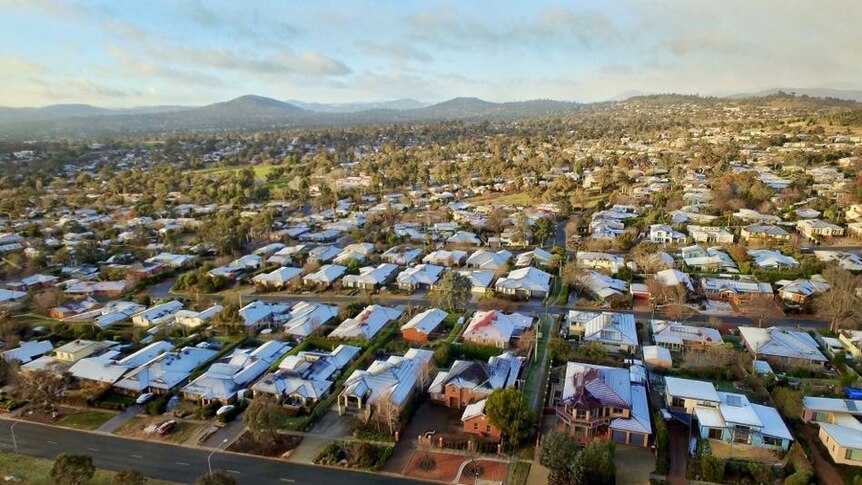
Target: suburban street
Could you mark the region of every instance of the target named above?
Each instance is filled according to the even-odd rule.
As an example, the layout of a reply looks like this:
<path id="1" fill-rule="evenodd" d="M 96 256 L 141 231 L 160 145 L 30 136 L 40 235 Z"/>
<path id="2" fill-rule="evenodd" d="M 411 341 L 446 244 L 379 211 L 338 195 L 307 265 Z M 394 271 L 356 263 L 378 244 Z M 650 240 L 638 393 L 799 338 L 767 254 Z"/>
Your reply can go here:
<path id="1" fill-rule="evenodd" d="M 134 440 L 103 434 L 85 432 L 26 422 L 18 421 L 13 430 L 20 454 L 52 459 L 62 452 L 91 455 L 97 467 L 112 470 L 135 469 L 152 478 L 185 483 L 190 483 L 208 471 L 207 458 L 212 450 L 184 447 Z M 304 485 L 326 485 L 348 482 L 354 485 L 394 485 L 408 483 L 424 483 L 401 477 L 395 478 L 381 475 L 290 463 L 244 455 L 217 452 L 211 457 L 212 468 L 222 470 L 234 476 L 240 484 L 294 483 Z M 0 450 L 14 454 L 15 449 L 10 428 L 16 421 L 3 418 L 0 422 Z"/>

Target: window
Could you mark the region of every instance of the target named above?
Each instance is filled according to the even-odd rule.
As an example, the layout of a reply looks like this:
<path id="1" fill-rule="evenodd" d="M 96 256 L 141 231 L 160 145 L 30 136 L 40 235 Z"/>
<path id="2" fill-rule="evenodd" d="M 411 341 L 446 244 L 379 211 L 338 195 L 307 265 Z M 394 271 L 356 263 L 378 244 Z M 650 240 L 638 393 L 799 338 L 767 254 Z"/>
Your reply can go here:
<path id="1" fill-rule="evenodd" d="M 782 442 L 782 439 L 774 437 L 768 436 L 762 436 L 762 438 L 763 444 L 771 446 L 781 446 Z"/>
<path id="2" fill-rule="evenodd" d="M 584 420 L 587 419 L 587 411 L 583 409 L 577 409 L 575 415 L 576 419 L 580 420 Z"/>
<path id="3" fill-rule="evenodd" d="M 708 435 L 709 439 L 721 440 L 722 438 L 722 430 L 720 429 L 710 428 L 709 431 Z"/>
<path id="4" fill-rule="evenodd" d="M 615 415 L 623 414 L 624 413 L 624 409 L 620 408 L 613 408 L 612 413 Z"/>
<path id="5" fill-rule="evenodd" d="M 478 431 L 479 426 L 478 423 L 473 423 L 473 429 L 474 431 Z"/>
<path id="6" fill-rule="evenodd" d="M 824 422 L 828 421 L 828 413 L 824 412 L 815 412 L 813 415 L 812 420 L 816 422 Z"/>
<path id="7" fill-rule="evenodd" d="M 671 406 L 676 407 L 685 407 L 685 400 L 681 398 L 675 397 L 673 397 L 671 402 Z"/>
<path id="8" fill-rule="evenodd" d="M 490 425 L 486 425 L 486 431 L 487 433 L 491 433 L 491 427 Z"/>
<path id="9" fill-rule="evenodd" d="M 845 458 L 849 460 L 856 461 L 862 461 L 862 450 L 849 449 L 845 451 Z"/>

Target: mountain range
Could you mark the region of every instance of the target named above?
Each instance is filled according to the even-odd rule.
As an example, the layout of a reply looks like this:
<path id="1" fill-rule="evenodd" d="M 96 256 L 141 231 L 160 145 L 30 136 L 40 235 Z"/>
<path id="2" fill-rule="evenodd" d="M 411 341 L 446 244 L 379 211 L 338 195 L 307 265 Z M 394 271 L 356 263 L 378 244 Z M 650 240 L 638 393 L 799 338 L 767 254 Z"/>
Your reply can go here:
<path id="1" fill-rule="evenodd" d="M 579 109 L 586 105 L 580 103 L 543 99 L 496 103 L 473 97 L 456 98 L 434 104 L 428 104 L 412 99 L 404 99 L 366 103 L 307 103 L 299 101 L 283 101 L 255 95 L 246 95 L 232 100 L 198 107 L 188 106 L 159 106 L 111 109 L 82 104 L 53 105 L 40 108 L 16 108 L 0 107 L 0 139 L 22 139 L 83 138 L 128 134 L 177 133 L 193 131 L 276 129 L 289 127 L 463 120 L 504 119 L 559 114 Z M 776 89 L 754 93 L 723 96 L 732 99 L 770 96 L 780 92 L 821 98 L 826 97 L 862 102 L 862 91 L 827 89 Z M 639 91 L 628 91 L 606 102 L 617 102 L 650 95 Z"/>

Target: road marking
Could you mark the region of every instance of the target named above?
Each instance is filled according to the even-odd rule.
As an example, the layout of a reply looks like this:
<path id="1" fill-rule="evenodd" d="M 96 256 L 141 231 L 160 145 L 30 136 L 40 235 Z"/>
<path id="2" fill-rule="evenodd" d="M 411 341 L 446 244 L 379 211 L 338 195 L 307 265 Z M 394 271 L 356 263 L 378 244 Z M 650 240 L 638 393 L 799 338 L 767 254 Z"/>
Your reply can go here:
<path id="1" fill-rule="evenodd" d="M 98 452 L 99 450 L 96 448 L 88 447 L 87 449 L 90 451 Z"/>
<path id="2" fill-rule="evenodd" d="M 232 470 L 228 469 L 227 472 L 230 473 L 236 474 L 240 474 L 240 472 L 235 470 Z"/>
<path id="3" fill-rule="evenodd" d="M 57 443 L 57 442 L 51 440 L 47 440 L 47 443 L 54 445 L 58 444 Z"/>
<path id="4" fill-rule="evenodd" d="M 138 459 L 143 459 L 143 456 L 134 454 L 132 454 L 131 457 Z"/>
<path id="5" fill-rule="evenodd" d="M 189 464 L 184 462 L 176 462 L 176 464 L 184 466 L 189 466 Z"/>
<path id="6" fill-rule="evenodd" d="M 291 479 L 284 478 L 280 478 L 280 481 L 285 482 L 291 483 L 295 483 L 295 480 Z"/>

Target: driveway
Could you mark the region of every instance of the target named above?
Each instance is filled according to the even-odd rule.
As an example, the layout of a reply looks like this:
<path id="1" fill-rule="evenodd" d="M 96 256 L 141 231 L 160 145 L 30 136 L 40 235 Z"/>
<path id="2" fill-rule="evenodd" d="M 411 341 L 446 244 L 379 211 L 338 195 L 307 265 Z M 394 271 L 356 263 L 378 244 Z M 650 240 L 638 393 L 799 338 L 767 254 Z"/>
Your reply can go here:
<path id="1" fill-rule="evenodd" d="M 339 416 L 336 411 L 330 410 L 322 416 L 306 434 L 303 434 L 303 440 L 290 457 L 291 462 L 311 464 L 313 461 L 330 442 L 340 440 L 349 437 L 353 422 L 353 418 L 346 416 Z"/>
<path id="2" fill-rule="evenodd" d="M 688 483 L 686 477 L 689 436 L 689 431 L 687 426 L 675 420 L 667 421 L 667 427 L 669 440 L 670 472 L 668 476 L 668 485 L 682 485 Z"/>
<path id="3" fill-rule="evenodd" d="M 96 429 L 96 432 L 107 433 L 111 433 L 113 432 L 142 411 L 142 406 L 138 405 L 133 405 L 121 412 L 104 423 Z"/>
<path id="4" fill-rule="evenodd" d="M 616 467 L 616 483 L 628 485 L 649 485 L 649 479 L 650 475 L 655 469 L 655 456 L 651 449 L 645 448 L 629 446 L 621 444 L 616 444 L 614 460 Z"/>
<path id="5" fill-rule="evenodd" d="M 418 407 L 413 417 L 402 432 L 400 440 L 396 446 L 394 451 L 384 468 L 385 472 L 402 473 L 409 463 L 417 445 L 417 437 L 433 430 L 438 433 L 450 435 L 458 433 L 462 430 L 461 426 L 460 417 L 462 411 L 450 409 L 440 405 L 434 405 L 424 400 Z"/>

